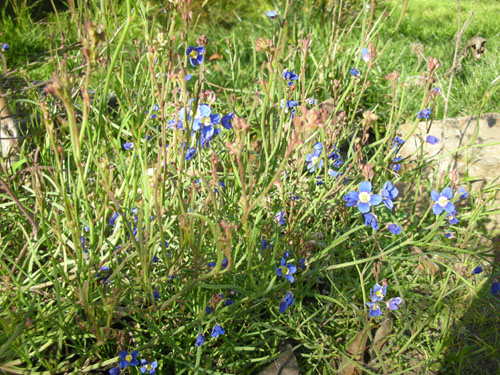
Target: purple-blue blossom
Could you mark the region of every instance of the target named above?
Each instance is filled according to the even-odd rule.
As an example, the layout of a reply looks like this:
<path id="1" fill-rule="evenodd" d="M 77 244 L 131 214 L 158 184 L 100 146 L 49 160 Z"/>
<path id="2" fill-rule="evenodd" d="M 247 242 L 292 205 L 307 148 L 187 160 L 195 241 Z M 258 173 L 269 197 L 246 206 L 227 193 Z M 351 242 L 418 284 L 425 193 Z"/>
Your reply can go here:
<path id="1" fill-rule="evenodd" d="M 432 145 L 434 145 L 438 143 L 439 143 L 440 139 L 432 135 L 427 135 L 426 138 L 426 142 Z"/>
<path id="2" fill-rule="evenodd" d="M 272 10 L 265 12 L 265 15 L 271 19 L 273 19 L 277 16 L 277 12 L 275 10 Z"/>
<path id="3" fill-rule="evenodd" d="M 219 325 L 215 325 L 211 333 L 211 337 L 215 338 L 219 336 L 220 335 L 224 335 L 225 333 L 224 329 Z"/>
<path id="4" fill-rule="evenodd" d="M 279 225 L 285 225 L 286 223 L 285 215 L 286 215 L 284 211 L 280 211 L 277 215 L 276 213 L 276 218 L 278 222 Z"/>
<path id="5" fill-rule="evenodd" d="M 389 181 L 387 181 L 383 186 L 382 190 L 381 191 L 382 202 L 385 204 L 388 209 L 392 210 L 393 206 L 392 198 L 393 199 L 394 199 L 398 196 L 399 192 L 397 188 Z"/>
<path id="6" fill-rule="evenodd" d="M 388 231 L 395 235 L 398 235 L 402 233 L 402 229 L 399 225 L 392 223 L 388 225 Z"/>
<path id="7" fill-rule="evenodd" d="M 365 215 L 364 213 L 365 225 L 370 226 L 375 230 L 377 230 L 379 229 L 378 222 L 376 216 L 370 213 L 366 213 Z"/>
<path id="8" fill-rule="evenodd" d="M 453 195 L 452 189 L 449 187 L 445 187 L 440 194 L 439 192 L 432 190 L 431 193 L 431 199 L 435 202 L 432 208 L 434 214 L 438 215 L 445 211 L 448 213 L 453 213 L 455 210 L 455 206 L 450 200 L 452 199 Z"/>
<path id="9" fill-rule="evenodd" d="M 279 277 L 283 277 L 287 279 L 290 283 L 294 283 L 294 277 L 292 276 L 297 270 L 295 266 L 295 265 L 289 263 L 289 264 L 286 263 L 286 259 L 282 257 L 280 263 L 280 267 L 277 268 L 277 274 Z"/>
<path id="10" fill-rule="evenodd" d="M 203 54 L 205 50 L 203 46 L 200 46 L 196 47 L 190 46 L 186 51 L 186 55 L 188 56 L 190 64 L 191 64 L 194 68 L 196 64 L 200 65 L 203 61 Z"/>
<path id="11" fill-rule="evenodd" d="M 201 346 L 205 342 L 205 338 L 203 334 L 199 333 L 201 334 L 198 334 L 195 344 L 197 347 Z"/>
<path id="12" fill-rule="evenodd" d="M 291 292 L 288 292 L 285 296 L 283 300 L 280 304 L 279 311 L 280 313 L 284 313 L 288 308 L 289 306 L 293 305 L 294 301 L 293 294 L 292 296 Z"/>
<path id="13" fill-rule="evenodd" d="M 356 206 L 361 213 L 368 213 L 371 206 L 375 206 L 381 203 L 382 199 L 381 195 L 371 193 L 372 187 L 371 183 L 368 181 L 364 181 L 360 183 L 358 188 L 359 192 L 355 191 L 351 191 L 342 198 L 346 201 L 346 206 L 349 207 Z"/>
<path id="14" fill-rule="evenodd" d="M 419 111 L 417 115 L 417 118 L 424 119 L 429 119 L 431 115 L 431 111 L 430 108 L 426 108 L 426 109 Z"/>

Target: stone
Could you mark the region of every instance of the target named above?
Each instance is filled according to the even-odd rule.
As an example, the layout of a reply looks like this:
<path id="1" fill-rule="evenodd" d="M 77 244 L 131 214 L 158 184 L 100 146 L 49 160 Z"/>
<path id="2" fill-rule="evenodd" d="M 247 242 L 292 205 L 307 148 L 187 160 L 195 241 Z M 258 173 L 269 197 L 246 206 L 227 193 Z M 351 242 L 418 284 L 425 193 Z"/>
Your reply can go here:
<path id="1" fill-rule="evenodd" d="M 0 126 L 1 158 L 4 159 L 7 167 L 18 160 L 17 148 L 20 138 L 20 132 L 16 120 L 9 110 L 7 101 L 5 97 L 3 97 L 4 94 L 2 86 L 0 82 Z"/>
<path id="2" fill-rule="evenodd" d="M 464 186 L 464 182 L 469 182 L 473 191 L 478 192 L 483 200 L 491 196 L 494 203 L 486 211 L 494 211 L 496 207 L 500 207 L 500 114 L 496 113 L 484 114 L 479 117 L 469 116 L 437 121 L 418 123 L 413 131 L 414 123 L 407 123 L 399 127 L 399 132 L 403 138 L 409 137 L 401 148 L 400 155 L 407 161 L 405 166 L 411 168 L 417 158 L 423 157 L 433 162 L 421 172 L 432 181 L 436 189 L 438 188 L 434 176 L 439 176 L 443 173 L 458 173 L 459 181 L 459 186 Z M 483 224 L 488 232 L 500 232 L 500 215 L 491 213 Z M 430 135 L 439 138 L 439 142 L 434 144 L 426 142 L 426 137 Z"/>
<path id="3" fill-rule="evenodd" d="M 287 344 L 280 355 L 271 362 L 259 375 L 299 375 L 299 369 L 297 361 L 293 353 L 293 349 L 291 345 Z"/>

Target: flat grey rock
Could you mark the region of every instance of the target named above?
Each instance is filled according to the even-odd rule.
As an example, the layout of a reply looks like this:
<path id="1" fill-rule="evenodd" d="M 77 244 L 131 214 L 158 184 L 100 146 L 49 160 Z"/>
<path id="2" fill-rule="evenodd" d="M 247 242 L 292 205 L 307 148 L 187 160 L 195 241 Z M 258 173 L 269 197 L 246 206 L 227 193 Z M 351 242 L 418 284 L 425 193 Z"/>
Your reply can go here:
<path id="1" fill-rule="evenodd" d="M 496 113 L 482 114 L 479 118 L 472 116 L 468 116 L 449 119 L 444 122 L 440 120 L 431 122 L 420 122 L 402 147 L 400 154 L 410 162 L 408 166 L 411 167 L 411 163 L 421 153 L 424 158 L 432 161 L 431 166 L 423 170 L 424 175 L 435 183 L 434 172 L 439 176 L 443 173 L 456 173 L 459 178 L 459 186 L 466 186 L 461 182 L 467 174 L 473 191 L 480 192 L 483 200 L 489 196 L 492 200 L 488 207 L 488 211 L 494 211 L 494 207 L 500 207 L 500 114 Z M 500 214 L 490 214 L 484 228 L 490 232 L 498 232 L 500 228 Z M 407 123 L 400 126 L 398 130 L 403 137 L 407 137 L 413 130 L 414 123 Z M 439 138 L 439 143 L 433 145 L 425 141 L 427 134 Z"/>
<path id="2" fill-rule="evenodd" d="M 287 344 L 280 355 L 261 372 L 260 375 L 299 375 L 299 369 L 297 361 L 293 353 L 292 346 L 289 344 Z"/>

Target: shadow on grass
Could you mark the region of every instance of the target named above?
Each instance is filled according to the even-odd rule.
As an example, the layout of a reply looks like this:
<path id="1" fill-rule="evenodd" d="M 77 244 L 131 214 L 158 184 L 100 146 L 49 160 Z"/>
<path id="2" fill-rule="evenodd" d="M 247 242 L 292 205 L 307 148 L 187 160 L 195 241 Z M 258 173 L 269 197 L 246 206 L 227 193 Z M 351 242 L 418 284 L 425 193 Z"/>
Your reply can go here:
<path id="1" fill-rule="evenodd" d="M 448 335 L 447 346 L 440 364 L 440 369 L 436 374 L 441 375 L 457 374 L 464 375 L 500 374 L 500 296 L 494 296 L 489 292 L 495 275 L 495 270 L 492 275 L 488 275 L 483 272 L 474 276 L 477 283 L 484 283 L 478 294 L 474 298 L 470 308 L 467 313 L 454 323 L 451 331 Z M 494 243 L 494 257 L 498 266 L 500 258 L 500 236 Z"/>

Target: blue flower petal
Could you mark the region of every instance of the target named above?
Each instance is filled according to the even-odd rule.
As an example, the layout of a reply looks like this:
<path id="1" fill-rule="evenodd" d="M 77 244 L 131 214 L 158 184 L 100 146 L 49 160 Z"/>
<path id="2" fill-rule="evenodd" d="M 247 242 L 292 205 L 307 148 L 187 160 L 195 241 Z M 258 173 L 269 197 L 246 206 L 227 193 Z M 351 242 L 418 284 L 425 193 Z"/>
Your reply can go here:
<path id="1" fill-rule="evenodd" d="M 437 202 L 439 199 L 441 195 L 436 191 L 432 190 L 431 192 L 431 196 L 432 200 Z"/>
<path id="2" fill-rule="evenodd" d="M 444 196 L 449 199 L 452 199 L 453 195 L 453 192 L 451 188 L 449 187 L 447 187 L 442 190 L 441 195 Z"/>
<path id="3" fill-rule="evenodd" d="M 382 197 L 378 194 L 372 194 L 370 200 L 370 205 L 376 206 L 382 202 Z"/>
<path id="4" fill-rule="evenodd" d="M 364 181 L 360 183 L 359 188 L 359 192 L 365 192 L 370 193 L 372 189 L 372 184 L 368 181 Z"/>
<path id="5" fill-rule="evenodd" d="M 433 205 L 432 210 L 434 214 L 439 215 L 443 212 L 443 207 L 442 207 L 438 204 L 437 203 Z"/>
<path id="6" fill-rule="evenodd" d="M 360 212 L 363 213 L 368 213 L 370 210 L 370 204 L 368 203 L 358 202 L 358 204 L 357 206 Z"/>
<path id="7" fill-rule="evenodd" d="M 199 111 L 200 117 L 206 117 L 210 116 L 211 112 L 211 108 L 206 104 L 201 104 L 198 109 Z"/>
<path id="8" fill-rule="evenodd" d="M 445 211 L 449 213 L 453 213 L 455 211 L 455 207 L 453 203 L 452 202 L 448 202 L 444 208 Z"/>

